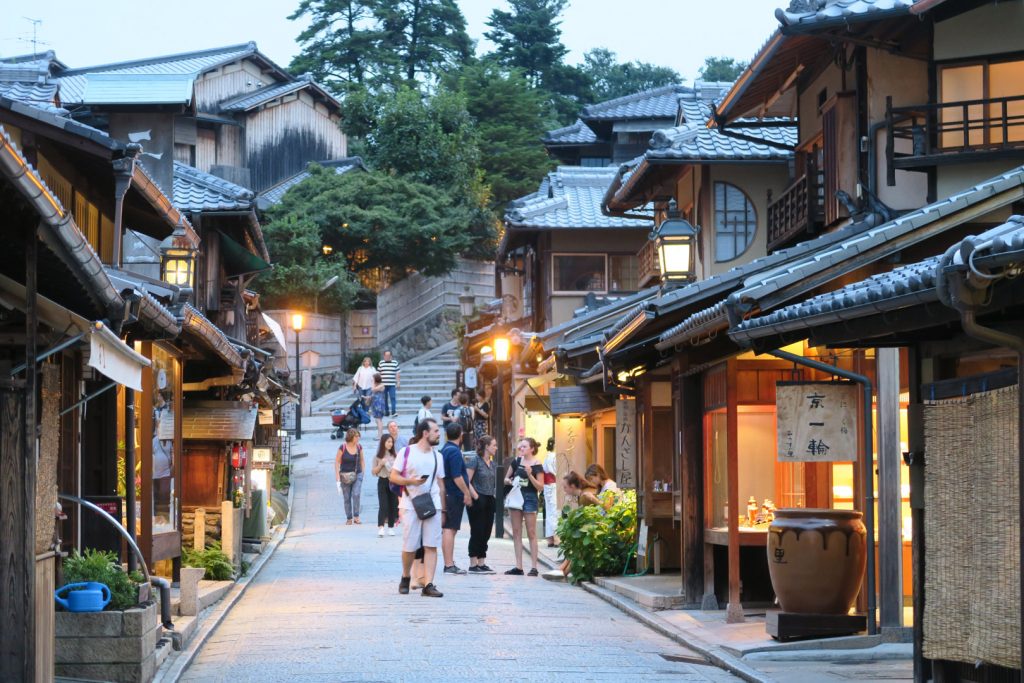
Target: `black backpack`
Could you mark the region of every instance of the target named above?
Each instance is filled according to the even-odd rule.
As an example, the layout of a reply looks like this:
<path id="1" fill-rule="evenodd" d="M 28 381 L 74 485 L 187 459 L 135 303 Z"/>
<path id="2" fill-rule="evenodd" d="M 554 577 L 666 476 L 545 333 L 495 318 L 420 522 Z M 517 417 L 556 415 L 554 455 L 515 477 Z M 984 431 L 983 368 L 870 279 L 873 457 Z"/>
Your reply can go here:
<path id="1" fill-rule="evenodd" d="M 462 428 L 463 432 L 463 442 L 462 446 L 464 450 L 475 450 L 475 437 L 473 419 L 474 411 L 466 405 L 460 408 L 458 415 L 458 422 Z"/>

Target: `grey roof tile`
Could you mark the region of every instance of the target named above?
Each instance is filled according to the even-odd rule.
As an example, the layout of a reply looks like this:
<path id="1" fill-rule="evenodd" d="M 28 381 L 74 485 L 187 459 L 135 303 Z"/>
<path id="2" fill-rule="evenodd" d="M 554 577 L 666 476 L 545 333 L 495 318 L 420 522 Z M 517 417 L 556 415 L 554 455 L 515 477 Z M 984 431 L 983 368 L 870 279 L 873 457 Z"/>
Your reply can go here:
<path id="1" fill-rule="evenodd" d="M 308 171 L 304 170 L 259 193 L 257 200 L 258 209 L 265 210 L 281 202 L 287 191 L 310 176 Z M 356 156 L 337 160 L 317 162 L 321 166 L 333 168 L 336 174 L 343 174 L 356 169 L 367 170 L 361 157 Z"/>
<path id="2" fill-rule="evenodd" d="M 889 16 L 909 14 L 915 0 L 792 0 L 788 10 L 776 10 L 776 16 L 783 25 L 795 25 L 821 27 L 828 25 L 885 18 Z"/>
<path id="3" fill-rule="evenodd" d="M 586 121 L 662 118 L 675 118 L 678 110 L 678 97 L 684 94 L 692 93 L 694 89 L 681 85 L 668 85 L 657 88 L 590 105 L 583 109 L 580 118 Z"/>
<path id="4" fill-rule="evenodd" d="M 58 88 L 56 84 L 50 83 L 29 83 L 7 82 L 0 81 L 0 96 L 4 96 L 14 100 L 20 101 L 53 113 L 67 113 L 64 109 L 56 106 Z"/>
<path id="5" fill-rule="evenodd" d="M 209 211 L 229 211 L 247 210 L 252 208 L 254 195 L 253 191 L 185 164 L 175 161 L 173 173 L 173 202 L 180 211 L 196 212 Z"/>
<path id="6" fill-rule="evenodd" d="M 616 174 L 616 168 L 602 168 L 563 166 L 546 175 L 537 192 L 511 202 L 505 214 L 506 221 L 510 228 L 556 229 L 567 228 L 634 228 L 651 229 L 653 222 L 647 220 L 607 216 L 602 213 L 601 206 L 604 194 Z"/>
<path id="7" fill-rule="evenodd" d="M 659 287 L 650 287 L 633 294 L 615 299 L 609 298 L 604 306 L 590 310 L 583 314 L 575 316 L 569 320 L 545 330 L 538 335 L 546 350 L 577 340 L 582 336 L 590 336 L 597 333 L 603 334 L 617 321 L 624 311 L 633 309 L 641 302 L 648 301 L 658 296 Z"/>
<path id="8" fill-rule="evenodd" d="M 544 135 L 542 139 L 544 143 L 549 145 L 572 144 L 590 144 L 599 141 L 597 136 L 582 120 L 577 119 L 575 123 L 565 127 L 549 131 Z"/>
<path id="9" fill-rule="evenodd" d="M 310 88 L 316 91 L 318 95 L 329 100 L 338 106 L 341 106 L 334 97 L 327 92 L 313 80 L 312 75 L 307 73 L 301 75 L 294 80 L 289 82 L 273 84 L 255 91 L 224 100 L 220 104 L 220 111 L 225 112 L 231 112 L 246 111 L 281 97 L 306 88 Z"/>

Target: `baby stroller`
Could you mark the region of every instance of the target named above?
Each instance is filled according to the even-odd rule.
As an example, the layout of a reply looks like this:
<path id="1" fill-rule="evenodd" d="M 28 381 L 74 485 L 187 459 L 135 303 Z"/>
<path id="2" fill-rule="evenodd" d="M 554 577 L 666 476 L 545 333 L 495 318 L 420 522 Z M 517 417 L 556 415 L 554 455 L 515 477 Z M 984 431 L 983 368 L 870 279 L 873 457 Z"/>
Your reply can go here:
<path id="1" fill-rule="evenodd" d="M 347 410 L 337 409 L 331 412 L 332 424 L 336 429 L 330 435 L 331 440 L 343 438 L 346 431 L 351 428 L 357 429 L 362 425 L 371 423 L 371 417 L 364 403 L 364 399 L 360 397 L 351 404 Z"/>

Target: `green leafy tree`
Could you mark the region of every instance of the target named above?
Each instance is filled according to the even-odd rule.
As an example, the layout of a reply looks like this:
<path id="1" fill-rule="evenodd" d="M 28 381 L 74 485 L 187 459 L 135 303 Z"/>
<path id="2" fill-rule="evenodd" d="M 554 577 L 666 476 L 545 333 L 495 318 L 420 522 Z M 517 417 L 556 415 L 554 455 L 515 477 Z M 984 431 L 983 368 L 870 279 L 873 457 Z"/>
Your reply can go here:
<path id="1" fill-rule="evenodd" d="M 615 52 L 605 48 L 593 48 L 585 54 L 582 70 L 590 82 L 591 92 L 591 101 L 596 102 L 608 100 L 638 92 L 681 82 L 679 74 L 673 69 L 638 61 L 619 63 Z"/>
<path id="2" fill-rule="evenodd" d="M 543 92 L 552 117 L 551 124 L 558 125 L 566 123 L 574 119 L 581 104 L 588 100 L 589 80 L 579 67 L 566 64 L 564 58 L 568 51 L 562 43 L 559 17 L 567 4 L 567 0 L 508 0 L 509 11 L 494 9 L 486 23 L 491 29 L 484 34 L 496 47 L 489 56 L 507 69 L 519 69 L 531 86 Z"/>
<path id="3" fill-rule="evenodd" d="M 747 62 L 738 61 L 733 58 L 727 57 L 706 57 L 704 63 L 699 72 L 699 76 L 702 80 L 709 81 L 715 81 L 732 82 L 736 80 L 748 65 Z"/>
<path id="4" fill-rule="evenodd" d="M 322 227 L 309 216 L 294 212 L 280 212 L 276 210 L 271 212 L 274 218 L 262 228 L 274 265 L 273 269 L 259 277 L 256 288 L 261 294 L 265 306 L 272 308 L 311 308 L 320 287 L 337 274 L 338 282 L 317 298 L 319 311 L 339 312 L 351 307 L 359 287 L 347 269 L 344 257 L 336 254 L 325 258 L 322 248 L 325 243 Z M 310 170 L 318 175 L 328 173 L 317 165 L 311 165 Z M 345 178 L 331 172 L 339 179 Z"/>
<path id="5" fill-rule="evenodd" d="M 319 240 L 334 247 L 334 255 L 325 261 L 347 264 L 356 274 L 389 267 L 394 273 L 416 270 L 428 275 L 443 275 L 451 270 L 457 256 L 472 251 L 474 236 L 467 228 L 474 219 L 470 203 L 456 201 L 444 189 L 415 181 L 408 176 L 382 171 L 339 175 L 315 165 L 310 165 L 311 176 L 287 192 L 280 203 L 270 213 L 270 221 L 265 230 L 268 235 L 268 249 L 273 244 L 287 254 L 300 247 L 281 241 Z M 280 257 L 271 249 L 272 256 L 280 263 Z"/>
<path id="6" fill-rule="evenodd" d="M 295 12 L 288 17 L 292 21 L 308 16 L 311 24 L 296 39 L 303 51 L 291 61 L 290 70 L 297 73 L 312 73 L 317 81 L 336 92 L 342 92 L 353 86 L 380 79 L 383 75 L 381 70 L 383 33 L 373 20 L 381 0 L 302 0 Z"/>
<path id="7" fill-rule="evenodd" d="M 384 36 L 383 47 L 391 69 L 391 81 L 396 84 L 403 79 L 408 84 L 414 84 L 423 76 L 429 81 L 435 80 L 448 70 L 467 61 L 472 55 L 474 45 L 467 32 L 465 18 L 455 0 L 382 0 L 378 5 L 376 16 Z"/>
<path id="8" fill-rule="evenodd" d="M 544 124 L 546 105 L 543 95 L 529 84 L 518 70 L 505 70 L 492 61 L 486 60 L 465 67 L 460 71 L 447 77 L 442 83 L 463 96 L 467 111 L 475 121 L 479 143 L 482 180 L 490 189 L 490 205 L 492 209 L 499 209 L 512 200 L 535 190 L 537 182 L 550 169 L 552 164 L 540 140 L 546 128 Z"/>
<path id="9" fill-rule="evenodd" d="M 413 84 L 421 80 L 433 82 L 441 75 L 469 59 L 474 45 L 467 32 L 465 19 L 455 0 L 301 0 L 298 8 L 289 18 L 294 20 L 304 17 L 310 17 L 310 26 L 297 37 L 303 51 L 291 63 L 294 71 L 308 71 L 337 92 L 345 92 L 355 85 L 372 89 L 391 88 L 402 82 Z"/>

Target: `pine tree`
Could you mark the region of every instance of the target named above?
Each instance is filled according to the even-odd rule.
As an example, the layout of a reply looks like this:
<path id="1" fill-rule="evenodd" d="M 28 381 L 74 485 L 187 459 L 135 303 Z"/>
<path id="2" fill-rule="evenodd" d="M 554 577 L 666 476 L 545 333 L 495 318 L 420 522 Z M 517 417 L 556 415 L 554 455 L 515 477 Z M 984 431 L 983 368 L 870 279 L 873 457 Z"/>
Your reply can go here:
<path id="1" fill-rule="evenodd" d="M 605 48 L 593 48 L 584 55 L 583 71 L 587 76 L 591 85 L 591 101 L 596 102 L 608 100 L 638 92 L 681 82 L 679 74 L 673 69 L 638 61 L 619 63 L 615 52 Z"/>
<path id="2" fill-rule="evenodd" d="M 302 0 L 294 13 L 289 16 L 290 21 L 309 16 L 312 23 L 296 39 L 303 51 L 294 58 L 289 68 L 296 73 L 310 72 L 318 81 L 335 92 L 342 92 L 349 88 L 380 77 L 381 45 L 383 34 L 372 23 L 381 0 Z"/>
<path id="3" fill-rule="evenodd" d="M 561 64 L 568 50 L 562 43 L 559 17 L 566 5 L 567 0 L 508 0 L 511 11 L 493 10 L 486 24 L 492 28 L 484 34 L 496 46 L 493 54 L 499 63 L 508 68 L 519 69 L 533 87 L 549 87 L 553 70 Z"/>

